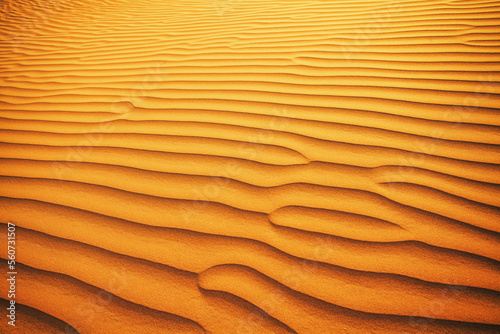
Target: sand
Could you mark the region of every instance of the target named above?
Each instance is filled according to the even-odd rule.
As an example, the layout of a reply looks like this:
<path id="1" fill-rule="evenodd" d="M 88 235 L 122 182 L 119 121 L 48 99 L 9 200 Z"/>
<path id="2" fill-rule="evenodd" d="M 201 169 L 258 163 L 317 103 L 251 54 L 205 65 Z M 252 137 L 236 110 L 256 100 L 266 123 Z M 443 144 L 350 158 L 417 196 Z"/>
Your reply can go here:
<path id="1" fill-rule="evenodd" d="M 500 1 L 279 0 L 102 0 L 7 0 L 1 3 L 0 81 L 0 189 L 1 259 L 8 259 L 7 223 L 16 224 L 16 327 L 2 317 L 0 333 L 79 333 L 83 334 L 166 333 L 262 334 L 267 333 L 500 333 Z M 10 302 L 8 280 L 2 280 L 0 302 L 4 315 Z"/>

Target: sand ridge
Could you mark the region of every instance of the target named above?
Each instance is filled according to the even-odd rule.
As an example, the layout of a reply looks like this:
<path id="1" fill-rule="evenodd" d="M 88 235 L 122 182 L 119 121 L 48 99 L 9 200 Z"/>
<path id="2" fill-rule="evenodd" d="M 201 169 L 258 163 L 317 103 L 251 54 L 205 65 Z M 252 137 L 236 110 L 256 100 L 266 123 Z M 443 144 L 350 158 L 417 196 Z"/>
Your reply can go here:
<path id="1" fill-rule="evenodd" d="M 16 333 L 331 333 L 497 333 L 500 327 L 500 112 L 499 1 L 387 0 L 275 1 L 253 0 L 130 0 L 76 1 L 8 0 L 1 3 L 0 82 L 0 228 L 5 232 L 7 221 L 17 224 L 19 322 Z M 7 306 L 7 294 L 1 294 L 0 303 Z M 12 332 L 3 321 L 0 332 Z M 0 257 L 7 259 L 7 249 L 2 248 Z"/>

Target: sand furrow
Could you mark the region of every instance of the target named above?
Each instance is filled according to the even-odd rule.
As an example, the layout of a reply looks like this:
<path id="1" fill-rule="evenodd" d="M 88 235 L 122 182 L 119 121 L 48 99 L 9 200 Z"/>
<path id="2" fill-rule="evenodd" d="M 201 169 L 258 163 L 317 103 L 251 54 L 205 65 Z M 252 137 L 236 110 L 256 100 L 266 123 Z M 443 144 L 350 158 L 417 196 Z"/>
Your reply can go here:
<path id="1" fill-rule="evenodd" d="M 324 140 L 330 137 L 328 129 L 356 129 L 360 128 L 366 131 L 387 130 L 396 132 L 400 134 L 413 134 L 436 140 L 440 139 L 491 144 L 500 144 L 500 136 L 497 131 L 498 127 L 479 124 L 463 123 L 464 116 L 459 113 L 450 116 L 449 122 L 439 121 L 434 121 L 356 110 L 313 108 L 287 108 L 276 106 L 267 109 L 269 114 L 257 114 L 217 110 L 192 110 L 204 117 L 204 123 L 234 125 L 242 127 L 261 128 L 263 133 L 270 131 L 286 131 L 298 133 L 311 137 L 323 136 Z M 121 122 L 129 121 L 137 125 L 152 123 L 157 124 L 162 121 L 181 122 L 199 122 L 198 118 L 182 109 L 151 109 L 133 108 L 132 104 L 121 102 L 111 106 L 108 110 L 114 112 L 83 112 L 49 111 L 44 112 L 42 117 L 39 112 L 5 110 L 0 113 L 2 121 L 15 121 L 19 124 L 34 124 L 38 121 L 44 121 L 47 126 L 47 130 L 52 128 L 47 121 L 69 123 L 74 127 L 76 122 L 81 127 L 86 125 L 92 127 L 88 132 L 103 132 L 107 128 L 119 126 Z M 415 147 L 424 146 L 421 142 L 417 142 Z M 71 122 L 66 122 L 67 117 L 71 117 Z M 62 132 L 58 126 L 58 131 L 50 132 Z M 379 131 L 378 135 L 384 133 Z"/>
<path id="2" fill-rule="evenodd" d="M 221 95 L 213 95 L 220 99 L 223 91 L 240 98 L 249 96 L 269 94 L 270 93 L 283 95 L 286 100 L 288 96 L 305 95 L 311 100 L 320 96 L 324 97 L 333 96 L 341 98 L 346 97 L 368 97 L 398 101 L 403 96 L 412 95 L 404 101 L 433 104 L 452 105 L 458 101 L 476 101 L 475 108 L 493 108 L 500 103 L 500 94 L 491 93 L 482 95 L 475 92 L 436 91 L 413 88 L 409 89 L 387 88 L 367 86 L 331 86 L 325 85 L 321 87 L 271 83 L 261 84 L 251 84 L 242 82 L 224 83 L 210 83 L 214 87 L 210 90 L 204 89 L 208 83 L 201 82 L 197 83 L 179 83 L 173 82 L 170 87 L 159 88 L 153 83 L 148 86 L 148 97 L 157 97 L 174 95 L 183 96 L 183 90 L 193 90 L 199 97 L 216 91 Z M 64 101 L 67 96 L 73 97 L 77 96 L 86 101 L 91 101 L 91 96 L 101 100 L 111 99 L 115 97 L 123 97 L 130 93 L 130 89 L 104 88 L 89 88 L 71 89 L 69 87 L 63 90 L 42 90 L 6 88 L 0 98 L 9 103 L 17 103 L 42 102 L 53 100 Z M 308 94 L 301 94 L 307 88 Z M 359 93 L 360 88 L 364 93 Z"/>
<path id="3" fill-rule="evenodd" d="M 31 307 L 16 302 L 16 312 L 19 316 L 19 323 L 17 324 L 18 328 L 23 328 L 27 332 L 35 334 L 45 334 L 49 333 L 58 334 L 77 334 L 76 330 L 68 324 L 54 317 Z M 10 305 L 10 301 L 4 299 L 0 299 L 0 303 L 1 307 L 7 309 Z M 9 330 L 6 324 L 2 323 L 0 328 L 7 333 Z M 16 331 L 21 333 L 21 330 Z"/>
<path id="4" fill-rule="evenodd" d="M 494 157 L 483 158 L 486 162 L 470 161 L 396 149 L 383 147 L 324 141 L 308 139 L 305 144 L 300 144 L 296 150 L 282 146 L 278 143 L 262 143 L 259 139 L 233 140 L 198 137 L 140 134 L 105 134 L 101 133 L 77 134 L 56 134 L 52 133 L 4 130 L 0 139 L 3 143 L 16 144 L 30 144 L 57 147 L 63 148 L 58 143 L 57 138 L 64 138 L 67 144 L 73 146 L 74 150 L 67 149 L 67 158 L 71 161 L 81 161 L 91 154 L 95 147 L 129 148 L 146 151 L 156 151 L 168 153 L 184 153 L 221 156 L 261 162 L 267 164 L 282 165 L 306 164 L 312 161 L 321 161 L 330 163 L 372 168 L 386 165 L 422 168 L 458 177 L 489 183 L 497 183 L 498 166 Z M 434 142 L 418 143 L 430 150 L 434 150 Z M 475 167 L 471 170 L 467 170 L 462 167 Z M 110 129 L 110 123 L 103 126 Z M 179 144 L 184 145 L 184 150 L 180 148 Z M 262 135 L 267 138 L 268 133 Z M 389 181 L 393 180 L 388 175 Z M 6 133 L 10 134 L 7 139 Z M 471 157 L 476 160 L 476 156 Z"/>
<path id="5" fill-rule="evenodd" d="M 322 122 L 311 122 L 271 117 L 268 122 L 257 123 L 269 128 L 265 130 L 261 127 L 239 126 L 223 123 L 186 122 L 182 121 L 166 122 L 142 122 L 123 120 L 112 121 L 106 124 L 100 123 L 53 123 L 32 121 L 14 121 L 0 118 L 0 126 L 5 130 L 14 130 L 10 134 L 9 139 L 16 138 L 16 134 L 26 134 L 22 137 L 32 138 L 31 131 L 38 137 L 50 135 L 55 136 L 61 135 L 67 138 L 76 137 L 89 136 L 98 137 L 101 142 L 111 134 L 120 134 L 126 136 L 136 135 L 140 137 L 147 134 L 162 136 L 200 137 L 214 139 L 225 139 L 242 142 L 282 146 L 302 153 L 307 156 L 310 146 L 327 146 L 350 143 L 360 145 L 392 148 L 437 156 L 442 156 L 462 160 L 477 161 L 477 150 L 490 154 L 490 160 L 481 162 L 493 163 L 500 161 L 498 145 L 493 145 L 474 143 L 467 140 L 459 141 L 412 135 L 402 132 L 396 132 L 357 126 L 353 126 Z M 490 140 L 494 140 L 497 128 L 492 126 Z M 41 144 L 52 145 L 51 141 L 38 141 L 34 144 Z"/>
<path id="6" fill-rule="evenodd" d="M 24 292 L 18 295 L 17 300 L 21 303 L 50 315 L 57 316 L 70 325 L 79 332 L 72 331 L 71 327 L 65 328 L 63 333 L 94 333 L 103 334 L 107 333 L 140 332 L 163 333 L 167 331 L 173 333 L 205 333 L 202 327 L 191 320 L 186 319 L 127 301 L 103 289 L 90 285 L 68 276 L 35 269 L 18 263 L 18 271 L 24 278 L 17 282 L 19 289 Z M 128 286 L 127 277 L 122 276 L 123 271 L 119 270 L 112 272 L 105 284 L 106 288 L 115 291 L 125 290 Z M 56 300 L 58 303 L 46 302 Z M 6 288 L 6 283 L 1 284 Z"/>
<path id="7" fill-rule="evenodd" d="M 104 165 L 129 167 L 149 171 L 188 175 L 207 176 L 239 181 L 245 183 L 262 187 L 273 187 L 296 182 L 336 187 L 340 186 L 377 191 L 374 185 L 379 183 L 396 182 L 403 182 L 417 184 L 430 187 L 464 198 L 489 205 L 500 206 L 498 200 L 498 185 L 474 181 L 418 168 L 403 166 L 381 166 L 374 168 L 361 168 L 356 166 L 332 164 L 319 162 L 312 162 L 308 164 L 283 166 L 277 165 L 268 165 L 248 160 L 214 156 L 179 153 L 172 153 L 104 147 L 92 148 L 92 154 L 81 155 L 77 147 L 57 147 L 33 145 L 21 145 L 0 143 L 1 150 L 0 159 L 22 159 L 29 163 L 34 159 L 51 162 L 55 178 L 62 178 L 72 168 L 79 164 L 89 162 Z M 347 173 L 351 175 L 350 179 L 339 181 Z M 132 157 L 131 161 L 124 162 L 123 157 Z M 73 162 L 65 161 L 73 157 Z M 483 191 L 477 193 L 477 188 Z M 360 181 L 364 184 L 360 188 Z M 324 177 L 330 175 L 329 179 Z"/>
<path id="8" fill-rule="evenodd" d="M 118 253 L 167 265 L 189 271 L 200 272 L 211 266 L 219 265 L 230 262 L 249 265 L 266 270 L 264 264 L 274 257 L 291 259 L 292 268 L 299 268 L 302 275 L 314 274 L 316 266 L 312 260 L 334 265 L 333 272 L 343 271 L 352 275 L 357 272 L 348 269 L 367 272 L 363 275 L 376 279 L 378 272 L 401 275 L 439 283 L 472 286 L 498 291 L 497 274 L 498 262 L 469 254 L 427 245 L 420 242 L 366 242 L 291 229 L 266 225 L 267 231 L 259 236 L 258 242 L 238 237 L 226 237 L 168 228 L 157 228 L 61 206 L 38 202 L 1 198 L 2 208 L 9 204 L 13 206 L 17 212 L 22 211 L 17 222 L 20 226 L 40 228 L 37 222 L 44 219 L 50 218 L 53 223 L 50 227 L 44 228 L 42 232 L 55 234 L 81 242 Z M 360 220 L 356 215 L 338 212 L 329 212 L 347 222 L 355 222 L 360 230 L 369 230 L 373 233 L 388 234 L 392 230 L 373 219 Z M 110 236 L 108 243 L 97 235 L 81 233 L 75 234 L 89 227 L 77 219 L 82 215 L 91 219 L 91 226 Z M 169 259 L 163 256 L 180 248 L 186 249 L 183 259 Z M 417 270 L 420 264 L 428 268 L 442 268 L 446 261 L 446 270 L 442 270 L 439 276 L 431 272 Z M 134 237 L 141 250 L 128 248 L 125 241 L 129 237 Z M 37 212 L 27 208 L 30 204 L 36 207 L 45 209 L 46 214 L 42 216 Z M 385 262 L 369 261 L 360 261 L 360 256 L 367 259 L 384 257 Z M 410 263 L 415 265 L 402 271 L 399 263 Z M 471 277 L 477 277 L 476 272 L 482 272 L 480 280 L 471 281 Z M 195 239 L 198 248 L 187 251 Z M 64 221 L 71 221 L 73 225 L 65 227 Z M 399 235 L 403 237 L 409 233 L 400 230 Z M 239 251 L 249 255 L 245 257 L 238 256 Z M 400 276 L 393 276 L 392 280 L 401 281 Z M 116 231 L 117 226 L 122 228 L 121 232 Z M 269 248 L 266 244 L 272 245 L 277 248 Z M 356 232 L 352 225 L 349 230 Z M 153 244 L 147 240 L 155 240 Z M 399 232 L 393 228 L 392 232 Z M 418 254 L 413 256 L 406 254 Z"/>
<path id="9" fill-rule="evenodd" d="M 200 275 L 200 284 L 203 288 L 219 291 L 228 291 L 238 296 L 252 301 L 276 318 L 289 323 L 292 328 L 301 333 L 314 333 L 321 332 L 328 333 L 332 331 L 339 332 L 348 330 L 352 333 L 365 333 L 369 331 L 376 333 L 399 332 L 403 330 L 410 333 L 418 333 L 424 331 L 428 333 L 450 333 L 457 332 L 492 333 L 499 327 L 453 322 L 445 322 L 437 320 L 421 319 L 413 315 L 409 317 L 391 317 L 381 314 L 352 313 L 352 310 L 347 309 L 328 304 L 306 295 L 298 293 L 249 268 L 231 265 L 214 268 Z M 446 301 L 453 300 L 454 296 L 460 295 L 460 288 L 451 287 L 442 291 L 445 297 L 440 299 Z M 355 322 L 353 318 L 365 320 L 361 323 Z M 432 311 L 427 314 L 440 314 Z"/>
<path id="10" fill-rule="evenodd" d="M 197 288 L 197 275 L 148 261 L 123 256 L 73 242 L 66 242 L 57 238 L 46 236 L 26 230 L 18 241 L 31 254 L 24 257 L 23 264 L 32 267 L 42 267 L 50 272 L 66 275 L 79 280 L 80 284 L 88 284 L 101 290 L 100 296 L 108 302 L 116 298 L 138 305 L 150 311 L 150 317 L 160 312 L 173 318 L 171 322 L 182 328 L 173 328 L 173 332 L 195 332 L 194 326 L 199 333 L 203 329 L 211 332 L 217 332 L 232 331 L 232 318 L 242 318 L 249 315 L 255 310 L 252 305 L 223 294 L 204 294 Z M 266 323 L 266 333 L 287 333 L 286 327 L 273 319 L 262 318 Z M 207 324 L 207 319 L 202 315 L 208 312 L 216 316 L 217 321 Z M 169 328 L 159 328 L 157 332 L 169 332 Z M 55 256 L 60 260 L 56 263 L 50 260 Z M 46 247 L 48 241 L 54 247 Z M 139 322 L 138 325 L 147 326 L 147 324 Z M 112 282 L 108 282 L 110 277 L 114 278 Z M 154 282 L 149 281 L 154 276 Z M 78 257 L 78 261 L 71 261 Z M 108 307 L 106 302 L 104 306 Z"/>
<path id="11" fill-rule="evenodd" d="M 193 288 L 193 283 L 197 282 L 197 276 L 151 262 L 123 256 L 93 247 L 44 235 L 26 230 L 21 230 L 18 244 L 32 254 L 23 258 L 23 264 L 45 268 L 51 271 L 68 275 L 106 290 L 105 283 L 110 274 L 121 269 L 128 284 L 138 288 L 112 292 L 127 300 L 159 310 L 193 319 L 206 328 L 199 315 L 208 312 L 202 308 L 209 308 L 212 314 L 218 314 L 219 324 L 212 324 L 220 331 L 227 326 L 228 313 L 242 312 L 238 309 L 223 307 L 217 302 Z M 264 255 L 250 256 L 241 262 L 252 264 L 260 271 L 296 290 L 334 304 L 338 303 L 341 296 L 341 306 L 372 313 L 377 308 L 381 313 L 414 316 L 426 315 L 417 307 L 401 304 L 395 294 L 405 294 L 405 299 L 415 301 L 414 305 L 429 307 L 429 300 L 437 299 L 444 286 L 388 275 L 354 272 L 319 264 L 303 262 L 277 255 L 269 256 Z M 454 301 L 454 305 L 446 306 L 444 319 L 471 322 L 496 323 L 497 314 L 488 314 L 485 310 L 500 304 L 500 295 L 492 291 L 456 286 L 463 292 Z M 370 305 L 359 305 L 353 296 L 363 296 Z M 331 286 L 327 293 L 318 293 L 318 287 L 324 285 Z M 467 313 L 462 311 L 462 303 L 467 303 L 468 307 Z M 391 285 L 391 291 L 386 291 L 386 285 Z M 234 263 L 229 259 L 225 259 L 224 263 Z M 353 298 L 346 298 L 344 294 L 350 294 Z M 57 263 L 50 260 L 54 258 L 59 258 Z M 146 277 L 150 284 L 144 284 Z M 383 302 L 376 296 L 383 296 Z M 371 292 L 374 286 L 377 293 Z M 226 256 L 232 253 L 225 251 Z M 209 264 L 205 262 L 209 271 Z M 216 305 L 221 308 L 215 310 Z M 184 297 L 187 292 L 188 298 Z"/>
<path id="12" fill-rule="evenodd" d="M 256 213 L 246 212 L 248 221 L 252 221 L 252 226 L 238 225 L 231 224 L 227 221 L 219 220 L 219 225 L 214 225 L 213 221 L 201 218 L 205 213 L 225 210 L 228 219 L 239 211 L 212 204 L 196 202 L 184 202 L 182 207 L 176 212 L 169 210 L 164 212 L 154 221 L 147 221 L 147 225 L 158 226 L 169 226 L 203 232 L 248 238 L 269 242 L 264 231 L 259 232 L 259 229 L 268 228 L 269 221 Z M 491 232 L 476 229 L 472 227 L 437 219 L 433 224 L 429 221 L 426 226 L 415 226 L 415 224 L 422 220 L 422 216 L 415 212 L 413 222 L 406 220 L 395 220 L 399 225 L 414 234 L 414 238 L 433 244 L 491 257 L 498 258 L 493 249 L 488 249 L 499 239 Z M 353 226 L 345 228 L 350 225 L 326 228 L 326 224 L 312 215 L 318 216 L 320 213 L 302 208 L 292 211 L 287 207 L 274 212 L 270 215 L 271 221 L 282 225 L 302 229 L 311 229 L 318 232 L 346 235 L 351 238 L 368 224 L 362 221 Z M 131 206 L 136 212 L 131 211 L 126 215 L 121 214 L 116 217 L 139 222 L 146 222 L 143 211 L 148 209 L 144 204 Z M 81 208 L 107 215 L 117 215 L 113 211 L 97 202 L 89 203 Z M 60 188 L 61 194 L 54 196 L 51 202 L 67 206 L 80 207 L 74 204 L 75 200 L 67 198 L 65 188 Z M 466 235 L 469 240 L 474 240 L 475 244 L 462 245 L 453 241 L 454 237 Z M 160 202 L 164 207 L 169 201 L 136 194 L 135 197 L 144 200 Z M 403 230 L 393 229 L 393 235 L 399 238 L 408 238 L 408 234 Z M 450 234 L 448 238 L 432 238 L 428 231 Z M 384 236 L 389 231 L 382 223 L 382 228 L 378 232 L 370 228 L 367 233 L 379 233 Z M 28 198 L 39 199 L 31 194 L 20 194 L 18 198 Z M 383 216 L 378 219 L 398 219 L 395 211 L 393 216 Z M 304 224 L 305 220 L 317 225 L 317 229 Z M 48 191 L 50 189 L 32 186 L 34 190 Z M 80 196 L 87 201 L 89 196 L 80 191 Z M 336 215 L 327 209 L 324 214 L 329 215 Z M 164 219 L 170 220 L 172 225 L 165 225 Z M 126 199 L 126 194 L 122 192 L 122 200 Z M 339 216 L 342 220 L 346 219 L 345 214 Z M 374 222 L 367 221 L 370 226 Z M 349 224 L 348 218 L 345 224 Z M 355 216 L 356 221 L 360 220 Z M 385 238 L 390 237 L 389 233 Z M 243 214 L 243 210 L 238 213 Z M 359 237 L 363 237 L 360 233 Z"/>
<path id="13" fill-rule="evenodd" d="M 324 1 L 302 0 L 101 0 L 4 0 L 0 8 L 0 228 L 6 232 L 8 222 L 15 223 L 17 327 L 0 323 L 1 333 L 199 333 L 222 334 L 294 333 L 345 334 L 497 333 L 500 327 L 500 112 L 500 0 L 334 0 Z M 2 260 L 11 256 L 7 247 L 0 247 Z M 3 294 L 0 305 L 8 305 L 13 297 Z M 1 244 L 8 245 L 8 233 L 0 234 Z M 1 291 L 12 289 L 4 279 Z"/>
<path id="14" fill-rule="evenodd" d="M 281 74 L 256 74 L 252 73 L 228 74 L 223 78 L 209 74 L 200 73 L 188 75 L 178 74 L 160 75 L 155 79 L 152 75 L 150 82 L 144 81 L 142 76 L 123 76 L 120 81 L 118 78 L 96 77 L 92 78 L 92 86 L 89 78 L 85 78 L 61 76 L 50 81 L 32 78 L 28 79 L 21 76 L 11 77 L 3 82 L 16 89 L 33 90 L 47 92 L 53 90 L 99 88 L 110 88 L 117 87 L 129 89 L 135 89 L 143 85 L 155 89 L 167 88 L 176 85 L 192 85 L 196 87 L 197 83 L 224 86 L 240 85 L 244 83 L 250 87 L 254 87 L 270 85 L 295 87 L 299 85 L 303 88 L 313 88 L 323 84 L 331 89 L 342 86 L 363 87 L 372 87 L 379 89 L 387 87 L 443 91 L 447 90 L 457 92 L 484 94 L 496 94 L 500 93 L 500 85 L 496 82 L 484 82 L 480 84 L 473 82 L 454 80 L 419 79 L 383 78 L 385 82 L 380 82 L 381 77 L 374 76 L 346 77 L 339 76 L 333 77 L 317 77 Z M 47 85 L 39 86 L 39 82 L 43 82 Z"/>
<path id="15" fill-rule="evenodd" d="M 456 71 L 445 71 L 441 69 L 437 71 L 427 71 L 404 68 L 397 69 L 377 68 L 364 67 L 362 71 L 351 64 L 349 66 L 332 68 L 326 67 L 321 68 L 295 65 L 291 66 L 275 66 L 271 63 L 267 66 L 258 65 L 246 66 L 184 66 L 164 68 L 164 62 L 156 62 L 151 68 L 133 69 L 121 69 L 118 79 L 133 76 L 142 76 L 143 80 L 155 82 L 159 80 L 151 79 L 148 75 L 154 74 L 161 77 L 164 75 L 177 74 L 191 75 L 210 74 L 214 76 L 225 73 L 230 69 L 232 74 L 244 74 L 252 72 L 265 75 L 276 74 L 280 75 L 285 74 L 308 76 L 316 77 L 349 76 L 359 77 L 369 75 L 385 78 L 408 78 L 444 80 L 455 80 L 474 81 L 479 87 L 490 82 L 498 83 L 500 79 L 499 71 L 468 71 L 463 68 Z M 47 82 L 48 78 L 52 80 L 69 77 L 79 81 L 89 82 L 91 78 L 107 78 L 114 77 L 113 81 L 118 80 L 114 70 L 102 69 L 84 71 L 70 70 L 55 75 L 48 71 L 23 71 L 21 77 L 27 77 L 34 81 Z M 9 79 L 19 77 L 14 71 L 10 76 L 8 72 L 5 77 Z"/>
<path id="16" fill-rule="evenodd" d="M 494 222 L 499 220 L 500 211 L 498 207 L 469 200 L 437 190 L 431 187 L 401 182 L 386 182 L 375 184 L 365 175 L 357 175 L 351 172 L 353 179 L 338 181 L 327 186 L 319 186 L 302 182 L 285 182 L 281 185 L 269 187 L 261 187 L 223 176 L 217 178 L 197 175 L 165 173 L 161 173 L 118 166 L 84 163 L 79 163 L 63 165 L 59 162 L 53 161 L 42 162 L 25 160 L 7 160 L 2 163 L 1 174 L 10 176 L 72 181 L 104 186 L 136 193 L 166 198 L 197 200 L 207 197 L 212 201 L 246 210 L 270 213 L 285 204 L 279 197 L 285 197 L 284 193 L 293 198 L 295 194 L 305 193 L 309 197 L 315 197 L 314 192 L 324 197 L 328 194 L 335 199 L 337 192 L 341 193 L 350 189 L 363 190 L 367 199 L 377 194 L 401 204 L 421 209 L 492 230 L 498 229 Z M 432 198 L 432 204 L 423 203 L 417 195 L 422 193 L 427 198 Z M 134 185 L 123 187 L 121 179 L 134 179 Z M 265 205 L 259 204 L 257 199 L 262 197 L 268 198 L 269 202 Z M 316 203 L 321 206 L 329 203 L 318 198 Z M 244 205 L 234 202 L 233 198 L 243 199 Z M 297 205 L 309 205 L 304 200 L 293 203 Z M 456 215 L 457 207 L 462 207 L 460 213 Z M 338 173 L 338 179 L 344 173 Z M 152 184 L 160 187 L 155 189 Z"/>

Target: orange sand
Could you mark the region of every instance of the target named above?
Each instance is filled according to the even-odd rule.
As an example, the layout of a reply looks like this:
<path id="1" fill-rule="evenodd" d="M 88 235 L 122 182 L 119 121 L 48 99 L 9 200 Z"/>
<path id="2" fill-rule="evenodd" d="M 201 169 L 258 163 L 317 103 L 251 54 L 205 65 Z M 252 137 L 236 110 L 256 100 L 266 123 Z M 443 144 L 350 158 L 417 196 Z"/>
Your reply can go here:
<path id="1" fill-rule="evenodd" d="M 49 0 L 6 0 L 1 4 L 0 91 L 0 257 L 7 259 L 7 222 L 16 224 L 16 278 L 17 325 L 14 329 L 2 315 L 0 333 L 78 333 L 85 334 L 182 333 L 245 334 L 278 333 L 500 333 L 500 43 L 500 1 L 479 0 L 369 1 L 247 0 Z M 0 304 L 4 316 L 9 302 L 7 281 L 2 279 Z"/>

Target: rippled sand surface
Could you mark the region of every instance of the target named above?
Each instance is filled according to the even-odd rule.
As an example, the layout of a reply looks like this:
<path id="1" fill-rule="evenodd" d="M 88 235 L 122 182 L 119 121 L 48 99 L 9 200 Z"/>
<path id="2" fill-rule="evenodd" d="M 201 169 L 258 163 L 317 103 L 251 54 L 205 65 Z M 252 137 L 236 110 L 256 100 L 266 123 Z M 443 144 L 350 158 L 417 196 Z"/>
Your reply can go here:
<path id="1" fill-rule="evenodd" d="M 477 0 L 367 1 L 161 0 L 6 0 L 1 3 L 0 81 L 0 188 L 1 258 L 7 259 L 7 222 L 16 223 L 17 277 L 17 327 L 9 326 L 4 315 L 0 325 L 0 333 L 79 333 L 83 334 L 172 333 L 256 334 L 273 333 L 500 333 L 500 1 Z M 8 283 L 3 279 L 0 306 L 6 314 Z"/>

